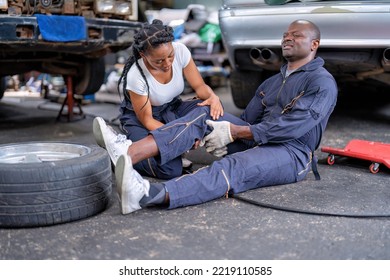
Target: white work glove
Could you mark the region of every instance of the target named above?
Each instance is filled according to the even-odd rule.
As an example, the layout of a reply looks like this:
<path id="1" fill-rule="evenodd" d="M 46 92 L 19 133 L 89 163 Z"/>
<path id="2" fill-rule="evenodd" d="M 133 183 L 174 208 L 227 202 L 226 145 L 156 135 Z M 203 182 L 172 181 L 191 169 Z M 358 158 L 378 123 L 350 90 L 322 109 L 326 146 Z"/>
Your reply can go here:
<path id="1" fill-rule="evenodd" d="M 212 152 L 210 153 L 217 157 L 222 157 L 228 153 L 227 148 L 225 145 L 224 147 L 216 149 Z"/>
<path id="2" fill-rule="evenodd" d="M 212 153 L 216 150 L 224 147 L 228 144 L 234 141 L 234 140 L 231 135 L 230 128 L 230 122 L 224 121 L 216 121 L 206 120 L 206 124 L 212 128 L 213 128 L 212 132 L 203 138 L 201 142 L 200 146 L 205 146 L 207 152 Z"/>

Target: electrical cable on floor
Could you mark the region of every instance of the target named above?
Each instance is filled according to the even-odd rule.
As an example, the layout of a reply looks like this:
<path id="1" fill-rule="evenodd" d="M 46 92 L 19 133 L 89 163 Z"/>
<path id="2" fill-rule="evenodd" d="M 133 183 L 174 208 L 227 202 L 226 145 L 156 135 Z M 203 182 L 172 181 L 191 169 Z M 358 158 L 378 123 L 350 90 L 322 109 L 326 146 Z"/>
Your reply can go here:
<path id="1" fill-rule="evenodd" d="M 352 214 L 341 214 L 322 212 L 317 212 L 313 211 L 303 210 L 287 207 L 279 206 L 271 204 L 259 202 L 254 200 L 233 195 L 232 197 L 239 200 L 246 202 L 250 204 L 266 208 L 288 212 L 291 212 L 301 214 L 317 215 L 322 216 L 334 216 L 339 217 L 360 218 L 386 218 L 390 217 L 390 214 L 366 214 L 362 215 Z"/>

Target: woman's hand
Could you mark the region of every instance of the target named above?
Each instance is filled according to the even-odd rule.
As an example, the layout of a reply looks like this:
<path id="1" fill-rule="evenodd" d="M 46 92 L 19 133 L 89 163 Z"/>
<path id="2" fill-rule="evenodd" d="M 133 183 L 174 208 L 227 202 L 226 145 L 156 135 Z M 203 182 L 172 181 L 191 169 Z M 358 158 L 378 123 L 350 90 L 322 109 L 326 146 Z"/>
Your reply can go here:
<path id="1" fill-rule="evenodd" d="M 224 110 L 219 98 L 216 94 L 211 94 L 209 98 L 200 103 L 198 103 L 198 106 L 210 106 L 210 116 L 211 116 L 213 120 L 217 120 L 220 116 L 223 116 Z"/>

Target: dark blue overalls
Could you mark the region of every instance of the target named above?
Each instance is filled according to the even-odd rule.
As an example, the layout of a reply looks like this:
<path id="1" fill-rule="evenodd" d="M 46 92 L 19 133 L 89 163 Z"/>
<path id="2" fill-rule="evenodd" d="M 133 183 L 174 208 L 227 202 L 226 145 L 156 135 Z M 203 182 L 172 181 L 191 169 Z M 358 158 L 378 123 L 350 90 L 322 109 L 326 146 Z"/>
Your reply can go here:
<path id="1" fill-rule="evenodd" d="M 282 66 L 281 73 L 277 74 L 263 82 L 256 91 L 255 95 L 240 118 L 226 113 L 219 120 L 226 120 L 239 125 L 249 125 L 255 141 L 238 140 L 228 145 L 229 155 L 192 174 L 183 176 L 164 182 L 165 188 L 169 192 L 170 202 L 169 208 L 198 204 L 218 198 L 227 193 L 233 194 L 260 187 L 297 182 L 305 178 L 312 165 L 314 152 L 318 147 L 330 115 L 335 107 L 337 98 L 337 86 L 335 80 L 323 67 L 324 62 L 321 58 L 317 58 L 285 78 L 284 76 L 286 65 Z M 151 132 L 157 143 L 161 155 L 154 159 L 162 166 L 191 148 L 196 139 L 202 139 L 209 129 L 205 122 L 210 116 L 208 107 L 197 107 L 181 118 L 175 120 Z"/>

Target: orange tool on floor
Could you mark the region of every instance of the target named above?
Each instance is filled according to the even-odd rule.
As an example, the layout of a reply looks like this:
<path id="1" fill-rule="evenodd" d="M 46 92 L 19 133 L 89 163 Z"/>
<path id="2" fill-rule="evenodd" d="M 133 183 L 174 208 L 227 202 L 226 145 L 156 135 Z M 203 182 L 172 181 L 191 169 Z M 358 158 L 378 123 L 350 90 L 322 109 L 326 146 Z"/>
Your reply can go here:
<path id="1" fill-rule="evenodd" d="M 370 172 L 375 174 L 379 172 L 379 168 L 380 164 L 383 164 L 389 168 L 390 168 L 390 144 L 379 142 L 368 141 L 364 140 L 354 139 L 347 144 L 344 149 L 333 148 L 324 146 L 321 149 L 322 152 L 329 153 L 327 160 L 328 165 L 333 165 L 335 162 L 335 155 L 360 159 L 370 161 L 372 162 L 369 168 Z"/>

